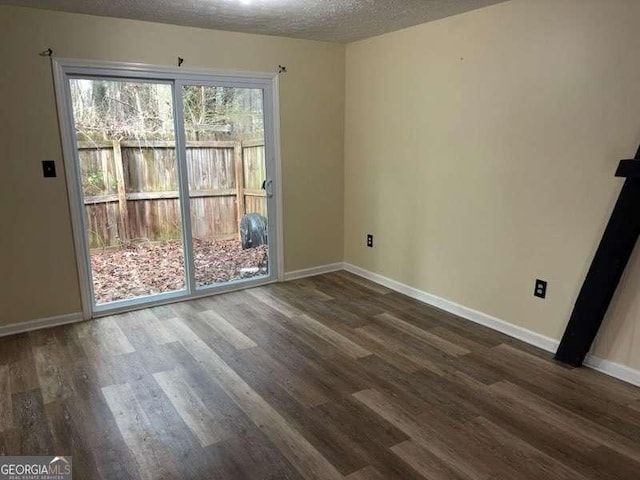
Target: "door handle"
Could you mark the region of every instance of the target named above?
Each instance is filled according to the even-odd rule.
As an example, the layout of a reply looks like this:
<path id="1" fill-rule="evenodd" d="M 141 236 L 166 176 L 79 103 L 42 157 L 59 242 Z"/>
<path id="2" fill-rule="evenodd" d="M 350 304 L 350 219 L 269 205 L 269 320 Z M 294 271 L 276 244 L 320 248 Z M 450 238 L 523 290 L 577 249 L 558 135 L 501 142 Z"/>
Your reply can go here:
<path id="1" fill-rule="evenodd" d="M 262 187 L 265 191 L 266 192 L 266 196 L 269 198 L 273 197 L 274 193 L 273 192 L 273 180 L 269 179 L 264 181 L 263 182 Z"/>

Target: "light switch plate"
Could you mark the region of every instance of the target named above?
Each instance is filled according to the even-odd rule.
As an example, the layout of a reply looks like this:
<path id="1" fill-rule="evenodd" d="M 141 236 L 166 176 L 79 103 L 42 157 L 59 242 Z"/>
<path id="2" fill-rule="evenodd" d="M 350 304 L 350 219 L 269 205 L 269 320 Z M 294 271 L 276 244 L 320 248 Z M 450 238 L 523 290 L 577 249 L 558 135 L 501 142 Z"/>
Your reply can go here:
<path id="1" fill-rule="evenodd" d="M 53 160 L 44 160 L 42 162 L 43 174 L 44 178 L 53 178 L 57 176 L 56 174 L 56 170 L 55 161 Z"/>

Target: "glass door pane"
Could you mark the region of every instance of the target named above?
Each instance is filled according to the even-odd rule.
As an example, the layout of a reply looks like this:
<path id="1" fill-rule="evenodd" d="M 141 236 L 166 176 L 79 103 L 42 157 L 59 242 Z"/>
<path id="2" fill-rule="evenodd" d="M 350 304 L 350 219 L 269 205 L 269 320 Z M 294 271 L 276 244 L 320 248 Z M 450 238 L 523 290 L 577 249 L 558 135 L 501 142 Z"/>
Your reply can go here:
<path id="1" fill-rule="evenodd" d="M 186 286 L 174 120 L 172 84 L 168 83 L 155 83 L 139 80 L 108 80 L 87 77 L 70 79 L 70 90 L 81 181 L 87 243 L 89 248 L 94 304 L 98 305 L 184 290 Z"/>
<path id="2" fill-rule="evenodd" d="M 245 88 L 204 85 L 184 85 L 182 89 L 182 96 L 188 176 L 195 281 L 198 288 L 269 275 L 269 262 L 267 197 L 265 189 L 270 187 L 266 174 L 265 147 L 264 93 L 261 88 Z"/>

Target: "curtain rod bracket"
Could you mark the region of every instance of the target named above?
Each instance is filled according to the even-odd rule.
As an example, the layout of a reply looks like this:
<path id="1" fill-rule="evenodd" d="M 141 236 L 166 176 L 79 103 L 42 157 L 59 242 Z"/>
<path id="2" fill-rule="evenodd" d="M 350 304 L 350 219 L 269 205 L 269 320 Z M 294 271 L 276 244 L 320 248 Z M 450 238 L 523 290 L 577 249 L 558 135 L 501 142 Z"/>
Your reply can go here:
<path id="1" fill-rule="evenodd" d="M 39 53 L 39 56 L 46 57 L 52 57 L 53 53 L 53 50 L 50 48 L 47 49 Z"/>
<path id="2" fill-rule="evenodd" d="M 184 61 L 184 58 L 180 57 L 178 57 L 178 67 L 181 67 Z"/>
<path id="3" fill-rule="evenodd" d="M 287 67 L 282 65 L 278 65 L 278 73 L 280 74 L 287 73 Z"/>

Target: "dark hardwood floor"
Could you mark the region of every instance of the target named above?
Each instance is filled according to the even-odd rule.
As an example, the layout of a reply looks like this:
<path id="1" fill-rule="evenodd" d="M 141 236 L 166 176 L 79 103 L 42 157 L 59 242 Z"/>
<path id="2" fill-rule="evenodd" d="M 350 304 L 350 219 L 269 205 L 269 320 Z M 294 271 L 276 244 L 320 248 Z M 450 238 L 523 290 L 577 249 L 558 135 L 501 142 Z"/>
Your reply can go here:
<path id="1" fill-rule="evenodd" d="M 73 455 L 74 479 L 330 479 L 367 480 L 456 479 L 615 480 L 640 478 L 640 389 L 587 369 L 570 369 L 552 362 L 550 355 L 495 332 L 447 314 L 345 272 L 337 273 L 109 317 L 94 321 L 0 339 L 0 454 Z"/>

